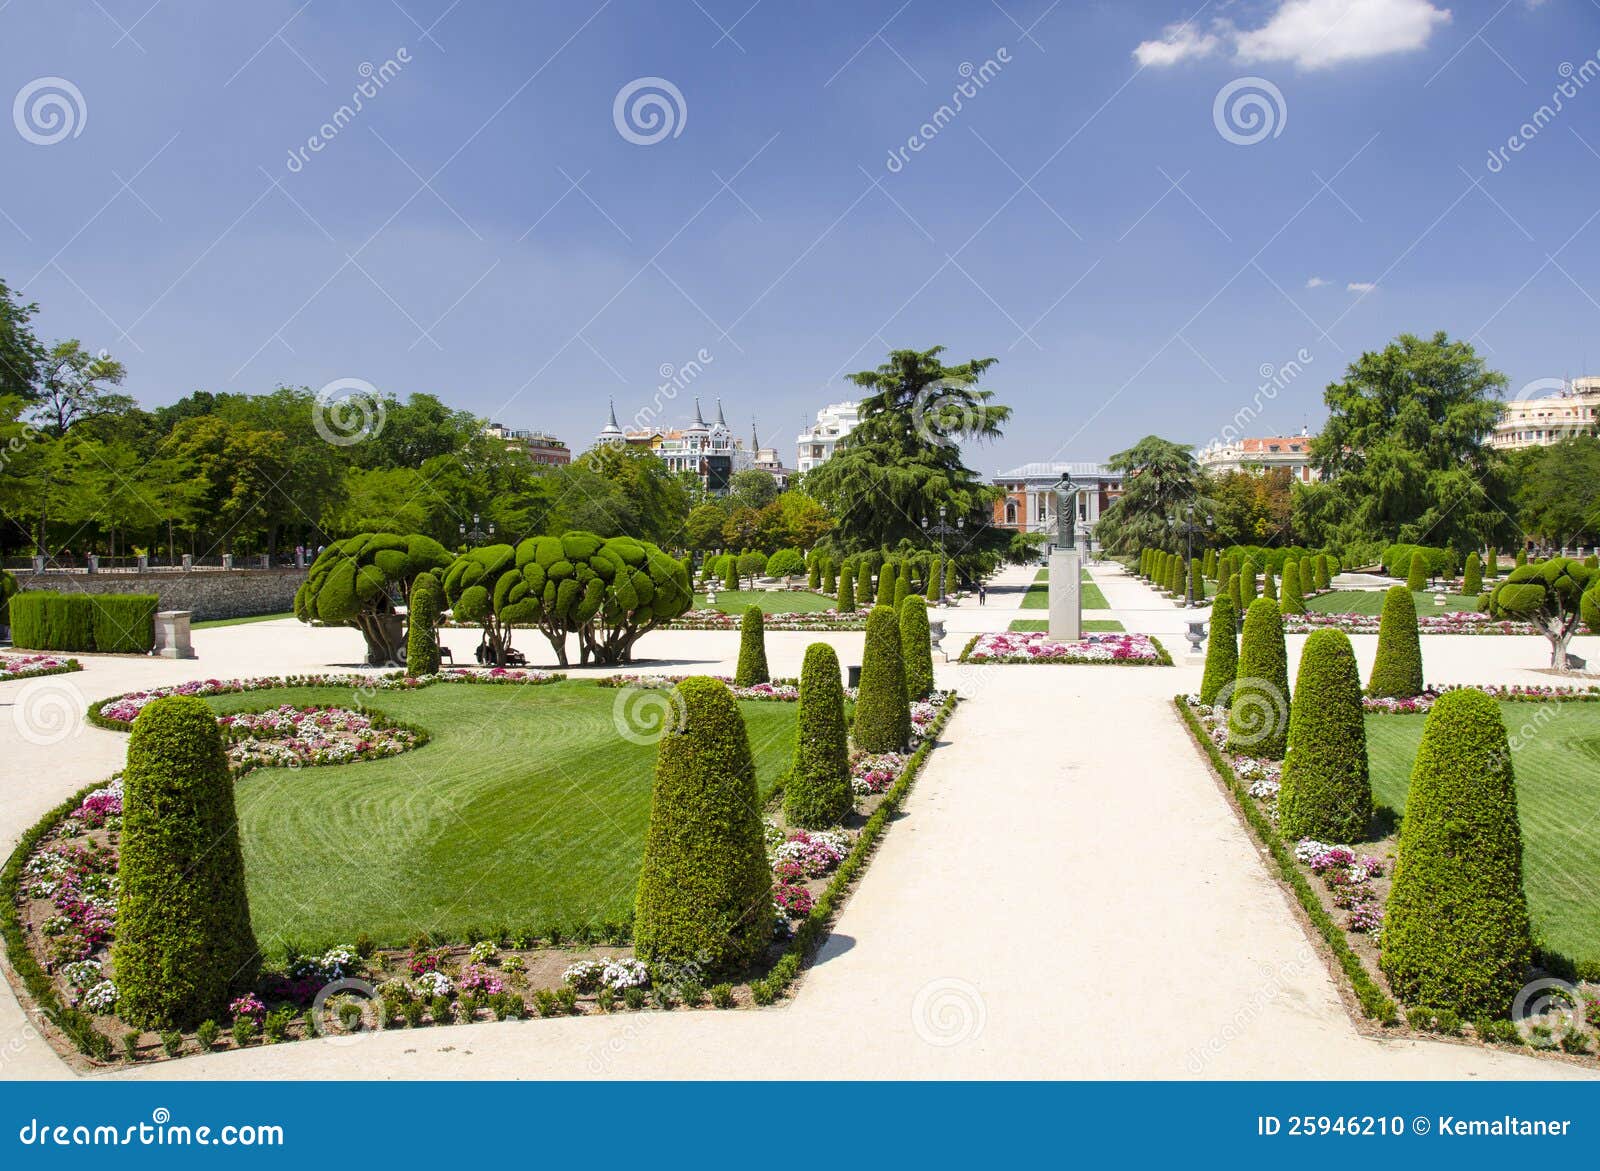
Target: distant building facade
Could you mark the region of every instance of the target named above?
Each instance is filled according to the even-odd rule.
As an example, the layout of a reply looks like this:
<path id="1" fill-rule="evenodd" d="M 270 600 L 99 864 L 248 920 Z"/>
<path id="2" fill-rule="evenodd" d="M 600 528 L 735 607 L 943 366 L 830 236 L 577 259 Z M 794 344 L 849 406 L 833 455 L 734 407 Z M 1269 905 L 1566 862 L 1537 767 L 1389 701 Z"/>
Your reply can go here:
<path id="1" fill-rule="evenodd" d="M 571 463 L 571 453 L 566 443 L 558 438 L 542 430 L 516 429 L 507 428 L 497 423 L 490 423 L 485 429 L 485 434 L 505 442 L 508 446 L 521 451 L 534 463 L 549 466 L 563 466 Z"/>
<path id="2" fill-rule="evenodd" d="M 812 470 L 830 458 L 839 440 L 849 434 L 859 423 L 859 402 L 847 401 L 828 405 L 817 412 L 816 422 L 798 435 L 796 470 L 802 473 Z"/>
<path id="3" fill-rule="evenodd" d="M 695 474 L 710 493 L 725 493 L 735 472 L 756 466 L 756 454 L 735 439 L 725 419 L 720 398 L 717 402 L 715 420 L 707 424 L 697 397 L 693 422 L 682 429 L 645 428 L 624 430 L 618 425 L 613 403 L 606 426 L 595 437 L 595 446 L 625 446 L 649 451 L 662 460 L 671 472 Z"/>
<path id="4" fill-rule="evenodd" d="M 1576 436 L 1600 434 L 1600 375 L 1574 379 L 1558 387 L 1554 393 L 1541 397 L 1514 400 L 1503 404 L 1501 415 L 1490 437 L 1490 446 L 1500 450 L 1513 450 L 1536 446 L 1548 446 Z"/>
<path id="5" fill-rule="evenodd" d="M 1045 533 L 1054 536 L 1058 531 L 1055 487 L 1064 472 L 1069 473 L 1076 488 L 1072 498 L 1077 511 L 1075 537 L 1092 545 L 1094 528 L 1104 510 L 1123 493 L 1123 474 L 1098 462 L 1033 462 L 996 474 L 991 482 L 1003 491 L 1003 496 L 994 503 L 992 521 L 995 526 L 1019 532 Z"/>
<path id="6" fill-rule="evenodd" d="M 1287 468 L 1294 479 L 1309 483 L 1320 478 L 1320 474 L 1311 464 L 1311 437 L 1304 429 L 1300 435 L 1237 439 L 1229 442 L 1216 442 L 1196 453 L 1196 459 L 1201 468 L 1214 475 L 1247 471 L 1257 473 L 1276 468 Z"/>

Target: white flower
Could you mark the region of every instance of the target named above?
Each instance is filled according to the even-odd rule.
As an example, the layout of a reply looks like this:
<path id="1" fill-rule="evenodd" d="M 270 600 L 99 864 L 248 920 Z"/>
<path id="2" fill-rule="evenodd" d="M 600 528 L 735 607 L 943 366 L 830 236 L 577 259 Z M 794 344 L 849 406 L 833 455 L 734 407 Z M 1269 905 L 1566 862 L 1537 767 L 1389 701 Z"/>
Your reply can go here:
<path id="1" fill-rule="evenodd" d="M 431 998 L 446 997 L 452 993 L 454 987 L 450 978 L 443 973 L 438 971 L 425 972 L 417 978 L 416 983 L 419 992 Z"/>

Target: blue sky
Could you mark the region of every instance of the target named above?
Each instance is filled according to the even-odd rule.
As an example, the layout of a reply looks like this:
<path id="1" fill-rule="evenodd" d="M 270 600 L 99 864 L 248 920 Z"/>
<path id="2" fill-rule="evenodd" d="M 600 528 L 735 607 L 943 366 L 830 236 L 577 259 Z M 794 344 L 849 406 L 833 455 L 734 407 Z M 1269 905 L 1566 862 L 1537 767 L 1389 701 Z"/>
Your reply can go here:
<path id="1" fill-rule="evenodd" d="M 68 81 L 31 89 L 0 142 L 0 274 L 41 305 L 40 332 L 106 348 L 129 365 L 128 389 L 151 406 L 199 389 L 246 392 L 359 378 L 397 396 L 427 390 L 511 426 L 548 428 L 586 448 L 612 395 L 626 418 L 657 396 L 661 368 L 711 358 L 664 417 L 679 418 L 696 392 L 791 457 L 794 432 L 821 404 L 850 393 L 840 374 L 876 365 L 887 348 L 947 344 L 955 357 L 999 356 L 986 384 L 1017 412 L 1005 439 L 968 455 L 985 472 L 1031 459 L 1098 459 L 1149 432 L 1200 445 L 1245 411 L 1251 435 L 1319 426 L 1322 388 L 1358 354 L 1405 330 L 1470 336 L 1512 385 L 1600 370 L 1600 7 L 1590 0 L 1474 5 L 1408 0 L 1296 0 L 1222 4 L 896 0 L 813 6 L 749 0 L 512 4 L 470 0 L 207 4 L 192 0 L 12 0 L 0 8 L 0 96 L 15 97 L 42 78 Z M 646 76 L 672 82 L 675 132 L 649 145 L 628 141 L 612 117 L 618 91 Z M 1252 143 L 1229 141 L 1213 116 L 1218 93 L 1241 77 L 1264 99 L 1273 132 Z M 320 151 L 289 160 L 386 60 L 388 80 Z M 1566 106 L 1491 170 L 1490 158 L 1556 91 L 1570 65 Z M 963 81 L 965 64 L 986 78 L 952 120 L 922 132 Z M 32 106 L 65 91 L 72 133 Z M 1262 396 L 1263 373 L 1296 360 L 1303 370 Z M 888 161 L 915 134 L 923 149 Z"/>

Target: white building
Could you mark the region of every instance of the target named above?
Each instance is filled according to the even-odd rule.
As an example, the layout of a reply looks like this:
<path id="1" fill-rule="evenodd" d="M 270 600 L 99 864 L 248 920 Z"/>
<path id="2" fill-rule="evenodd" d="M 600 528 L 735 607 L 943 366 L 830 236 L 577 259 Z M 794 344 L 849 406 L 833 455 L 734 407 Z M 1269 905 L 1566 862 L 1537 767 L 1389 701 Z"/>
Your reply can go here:
<path id="1" fill-rule="evenodd" d="M 1123 494 L 1123 474 L 1097 462 L 1033 462 L 996 474 L 991 482 L 1005 494 L 994 502 L 992 522 L 995 526 L 1019 532 L 1043 533 L 1053 536 L 1059 531 L 1055 487 L 1064 473 L 1070 474 L 1075 487 L 1076 520 L 1075 539 L 1082 539 L 1085 548 L 1092 547 L 1093 532 L 1102 512 Z"/>
<path id="2" fill-rule="evenodd" d="M 800 433 L 797 439 L 797 471 L 803 473 L 813 469 L 831 457 L 838 441 L 851 432 L 860 423 L 859 403 L 854 400 L 827 405 L 817 412 L 816 423 Z"/>
<path id="3" fill-rule="evenodd" d="M 596 436 L 595 446 L 625 446 L 649 451 L 661 459 L 672 473 L 687 472 L 698 476 L 707 489 L 715 493 L 726 492 L 732 473 L 756 466 L 756 453 L 747 450 L 734 436 L 725 419 L 721 401 L 717 400 L 715 422 L 706 424 L 697 397 L 693 422 L 685 428 L 625 430 L 618 425 L 613 404 L 606 424 Z"/>
<path id="4" fill-rule="evenodd" d="M 1511 450 L 1535 446 L 1547 446 L 1575 436 L 1600 434 L 1600 376 L 1575 378 L 1551 395 L 1515 400 L 1503 404 L 1501 416 L 1490 438 L 1490 446 L 1501 450 Z"/>
<path id="5" fill-rule="evenodd" d="M 1275 468 L 1287 468 L 1295 479 L 1306 482 L 1320 479 L 1320 475 L 1311 465 L 1311 438 L 1304 428 L 1300 435 L 1237 439 L 1227 442 L 1217 441 L 1196 453 L 1196 461 L 1203 469 L 1214 475 L 1242 471 L 1261 472 Z"/>

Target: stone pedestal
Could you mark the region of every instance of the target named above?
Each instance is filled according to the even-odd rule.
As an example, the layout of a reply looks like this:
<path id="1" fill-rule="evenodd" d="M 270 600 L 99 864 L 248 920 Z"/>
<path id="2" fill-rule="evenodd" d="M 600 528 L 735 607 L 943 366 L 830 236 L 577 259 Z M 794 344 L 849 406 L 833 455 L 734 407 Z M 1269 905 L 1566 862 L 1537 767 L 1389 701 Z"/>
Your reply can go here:
<path id="1" fill-rule="evenodd" d="M 1048 565 L 1048 595 L 1049 603 L 1047 637 L 1053 641 L 1077 641 L 1081 636 L 1081 554 L 1078 549 L 1056 549 L 1051 552 Z"/>
<path id="2" fill-rule="evenodd" d="M 161 611 L 156 614 L 154 625 L 155 641 L 154 652 L 161 657 L 180 659 L 188 659 L 197 657 L 191 645 L 191 611 Z"/>

